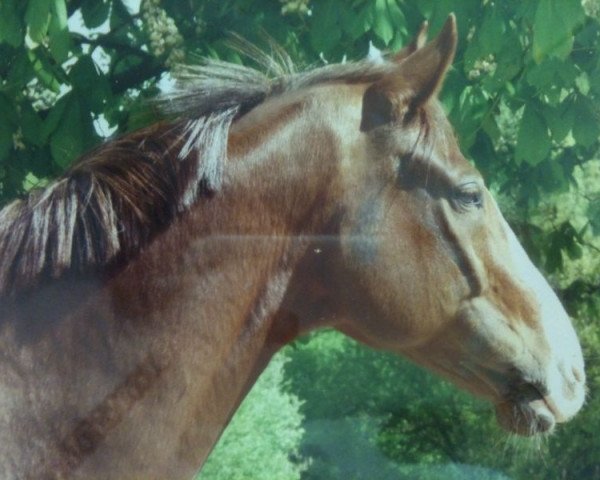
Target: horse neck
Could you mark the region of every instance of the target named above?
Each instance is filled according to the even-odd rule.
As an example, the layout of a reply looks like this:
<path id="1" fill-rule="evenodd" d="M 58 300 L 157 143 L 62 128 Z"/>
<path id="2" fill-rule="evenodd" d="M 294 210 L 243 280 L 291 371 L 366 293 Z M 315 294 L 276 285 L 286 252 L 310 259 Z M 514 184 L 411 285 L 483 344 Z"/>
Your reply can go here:
<path id="1" fill-rule="evenodd" d="M 8 478 L 189 478 L 207 456 L 234 411 L 275 351 L 298 333 L 297 319 L 280 306 L 312 237 L 321 235 L 334 214 L 339 141 L 317 114 L 310 118 L 300 97 L 258 107 L 233 125 L 228 146 L 229 154 L 221 191 L 191 207 L 106 284 L 61 281 L 42 290 L 22 305 L 7 310 L 8 319 L 0 333 L 0 349 L 7 360 L 0 363 L 0 389 L 6 397 L 0 408 L 0 441 L 0 476 Z M 39 385 L 53 385 L 42 392 Z M 35 429 L 36 443 L 29 441 Z"/>
<path id="2" fill-rule="evenodd" d="M 179 371 L 188 393 L 187 399 L 166 408 L 176 408 L 179 423 L 185 428 L 178 434 L 179 449 L 177 453 L 195 466 L 204 460 L 232 414 L 276 350 L 294 337 L 297 331 L 293 316 L 280 308 L 292 277 L 312 237 L 322 232 L 332 214 L 333 206 L 330 196 L 335 183 L 336 166 L 333 145 L 323 130 L 311 125 L 302 115 L 296 104 L 289 103 L 246 117 L 241 125 L 234 125 L 229 144 L 229 157 L 222 190 L 207 202 L 200 202 L 187 218 L 164 236 L 132 270 L 139 266 L 139 282 L 127 279 L 127 285 L 151 282 L 159 283 L 164 291 L 149 285 L 146 290 L 153 292 L 153 300 L 140 291 L 139 305 L 144 305 L 142 318 L 155 317 L 156 324 L 167 323 L 165 329 L 175 352 L 174 370 Z M 165 264 L 164 254 L 169 251 L 177 254 Z M 148 272 L 148 265 L 155 265 L 158 271 Z M 137 302 L 128 297 L 129 308 Z"/>

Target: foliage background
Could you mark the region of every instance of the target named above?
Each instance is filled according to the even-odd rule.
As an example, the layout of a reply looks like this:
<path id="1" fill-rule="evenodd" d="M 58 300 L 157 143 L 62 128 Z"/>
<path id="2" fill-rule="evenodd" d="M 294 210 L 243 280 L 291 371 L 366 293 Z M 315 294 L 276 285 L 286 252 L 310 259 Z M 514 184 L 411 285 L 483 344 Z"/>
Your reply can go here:
<path id="1" fill-rule="evenodd" d="M 0 204 L 46 183 L 62 173 L 76 157 L 110 135 L 126 132 L 152 120 L 140 114 L 147 99 L 158 93 L 158 84 L 177 63 L 207 56 L 242 61 L 226 44 L 226 32 L 236 32 L 260 45 L 263 31 L 280 43 L 301 66 L 364 57 L 370 40 L 378 47 L 394 50 L 407 42 L 426 18 L 435 34 L 451 10 L 457 14 L 460 37 L 457 57 L 441 97 L 467 156 L 480 168 L 527 250 L 557 288 L 577 326 L 585 349 L 590 390 L 587 405 L 581 415 L 549 438 L 532 442 L 508 438 L 496 428 L 491 408 L 396 357 L 369 351 L 333 332 L 316 333 L 283 350 L 245 402 L 200 478 L 207 480 L 220 478 L 321 479 L 381 478 L 600 479 L 600 362 L 600 142 L 600 5 L 598 0 L 155 0 L 143 0 L 141 6 L 132 0 L 0 0 Z M 227 469 L 235 464 L 238 477 Z"/>

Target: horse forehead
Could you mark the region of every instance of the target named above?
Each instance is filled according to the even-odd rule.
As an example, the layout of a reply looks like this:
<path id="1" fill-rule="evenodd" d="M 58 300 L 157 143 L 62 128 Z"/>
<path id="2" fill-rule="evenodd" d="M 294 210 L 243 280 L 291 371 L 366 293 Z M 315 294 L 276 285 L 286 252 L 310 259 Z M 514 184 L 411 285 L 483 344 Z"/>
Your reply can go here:
<path id="1" fill-rule="evenodd" d="M 425 121 L 427 123 L 433 143 L 450 158 L 456 161 L 466 161 L 462 155 L 456 137 L 454 130 L 440 102 L 436 100 L 429 103 L 424 109 Z"/>
<path id="2" fill-rule="evenodd" d="M 426 149 L 434 156 L 441 166 L 454 173 L 457 177 L 464 176 L 471 176 L 475 178 L 480 178 L 481 176 L 477 169 L 465 158 L 460 148 L 456 135 L 452 126 L 441 103 L 437 100 L 432 100 L 424 109 L 425 122 L 427 123 L 429 139 L 425 143 Z"/>

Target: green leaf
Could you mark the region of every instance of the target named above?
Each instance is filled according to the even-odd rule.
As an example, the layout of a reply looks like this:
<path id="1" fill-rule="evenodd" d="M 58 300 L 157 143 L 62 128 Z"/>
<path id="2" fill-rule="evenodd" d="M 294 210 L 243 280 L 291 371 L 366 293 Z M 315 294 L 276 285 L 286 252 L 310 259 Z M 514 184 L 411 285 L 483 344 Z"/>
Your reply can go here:
<path id="1" fill-rule="evenodd" d="M 439 31 L 447 19 L 450 13 L 454 13 L 457 21 L 459 39 L 463 39 L 467 34 L 473 24 L 474 17 L 481 18 L 482 0 L 436 0 L 432 3 L 434 7 L 431 16 L 427 16 L 429 23 L 429 30 L 431 38 Z"/>
<path id="2" fill-rule="evenodd" d="M 78 60 L 69 73 L 69 80 L 73 87 L 84 101 L 91 111 L 95 113 L 101 113 L 108 99 L 111 95 L 111 91 L 105 76 L 100 74 L 94 61 L 90 55 L 84 55 Z M 95 87 L 90 91 L 90 85 Z"/>
<path id="3" fill-rule="evenodd" d="M 587 96 L 590 90 L 590 80 L 588 74 L 584 71 L 575 79 L 575 83 L 577 88 L 582 95 Z"/>
<path id="4" fill-rule="evenodd" d="M 65 170 L 74 159 L 82 153 L 84 146 L 84 142 L 81 134 L 83 117 L 81 107 L 74 95 L 70 95 L 60 122 L 57 128 L 53 134 L 50 141 L 51 152 L 55 163 Z"/>
<path id="5" fill-rule="evenodd" d="M 19 10 L 17 0 L 2 0 L 0 3 L 0 43 L 5 42 L 14 47 L 18 47 L 22 44 L 25 34 L 22 20 L 18 13 Z"/>
<path id="6" fill-rule="evenodd" d="M 552 158 L 539 164 L 534 171 L 533 178 L 535 178 L 536 186 L 548 193 L 555 193 L 559 191 L 568 192 L 569 184 L 568 176 L 560 162 L 556 159 Z"/>
<path id="7" fill-rule="evenodd" d="M 29 35 L 35 42 L 41 43 L 46 35 L 50 22 L 50 14 L 51 2 L 54 0 L 30 0 L 28 4 L 27 10 L 25 15 L 25 19 L 28 27 Z"/>
<path id="8" fill-rule="evenodd" d="M 112 31 L 116 30 L 125 24 L 131 21 L 131 16 L 124 4 L 122 0 L 112 2 L 112 7 L 110 10 L 110 28 Z M 224 1 L 221 5 L 226 8 L 227 5 Z"/>
<path id="9" fill-rule="evenodd" d="M 43 124 L 42 121 L 38 115 L 33 109 L 29 103 L 25 103 L 21 105 L 21 129 L 24 139 L 31 144 L 38 146 L 42 146 L 44 143 L 42 139 L 41 132 Z"/>
<path id="10" fill-rule="evenodd" d="M 18 122 L 18 112 L 17 108 L 15 104 L 15 99 L 10 97 L 10 96 L 0 92 L 0 110 L 5 116 L 8 120 L 11 125 L 16 126 Z"/>
<path id="11" fill-rule="evenodd" d="M 312 46 L 317 53 L 322 53 L 327 57 L 328 53 L 336 46 L 341 38 L 341 29 L 339 24 L 338 9 L 338 5 L 332 0 L 327 0 L 321 4 L 315 5 L 314 10 L 313 20 L 310 31 L 310 38 Z"/>
<path id="12" fill-rule="evenodd" d="M 547 158 L 551 148 L 551 142 L 547 126 L 545 121 L 530 103 L 526 107 L 522 118 L 519 127 L 515 157 L 518 162 L 524 162 L 530 165 L 535 166 Z"/>
<path id="13" fill-rule="evenodd" d="M 482 123 L 482 127 L 484 131 L 490 138 L 493 142 L 497 142 L 501 138 L 502 134 L 497 124 L 496 119 L 493 115 L 486 115 Z"/>
<path id="14" fill-rule="evenodd" d="M 18 115 L 13 99 L 0 93 L 0 162 L 7 159 L 13 148 L 13 134 L 18 131 L 18 126 L 17 121 Z"/>
<path id="15" fill-rule="evenodd" d="M 396 34 L 400 33 L 406 36 L 408 32 L 407 29 L 407 21 L 403 13 L 396 0 L 387 0 L 387 5 L 389 18 L 393 29 Z"/>
<path id="16" fill-rule="evenodd" d="M 583 252 L 579 243 L 579 235 L 577 231 L 569 221 L 567 221 L 560 225 L 559 229 L 559 233 L 563 238 L 562 243 L 562 247 L 567 254 L 571 259 L 576 259 L 581 258 Z"/>
<path id="17" fill-rule="evenodd" d="M 551 237 L 550 245 L 546 249 L 547 254 L 546 261 L 546 270 L 551 273 L 562 270 L 563 266 L 562 250 L 563 244 L 563 240 L 562 236 L 555 232 Z"/>
<path id="18" fill-rule="evenodd" d="M 496 64 L 496 70 L 492 76 L 485 79 L 489 89 L 494 90 L 501 88 L 509 81 L 513 80 L 521 71 L 523 64 L 523 54 L 521 42 L 518 35 L 514 31 L 510 30 L 505 33 L 504 45 L 502 49 L 498 50 L 495 56 Z"/>
<path id="19" fill-rule="evenodd" d="M 372 9 L 367 6 L 358 13 L 347 9 L 340 9 L 340 21 L 344 31 L 352 40 L 356 40 L 371 28 L 373 19 Z"/>
<path id="20" fill-rule="evenodd" d="M 86 27 L 93 28 L 100 26 L 107 20 L 110 12 L 111 3 L 106 0 L 83 0 L 81 7 L 81 11 Z"/>
<path id="21" fill-rule="evenodd" d="M 387 0 L 376 0 L 374 6 L 374 15 L 373 30 L 376 35 L 383 41 L 385 45 L 388 45 L 394 35 L 394 26 L 391 22 L 388 10 Z"/>
<path id="22" fill-rule="evenodd" d="M 489 110 L 488 99 L 484 91 L 477 87 L 473 86 L 469 86 L 464 89 L 460 95 L 458 107 L 453 110 L 452 115 L 460 141 L 461 147 L 466 150 L 472 146 L 475 140 L 477 132 L 481 126 L 482 122 Z"/>
<path id="23" fill-rule="evenodd" d="M 60 90 L 61 82 L 56 78 L 55 73 L 58 70 L 56 65 L 52 63 L 50 57 L 45 49 L 37 49 L 28 51 L 28 56 L 36 76 L 45 87 L 56 93 Z"/>
<path id="24" fill-rule="evenodd" d="M 596 200 L 589 203 L 587 209 L 586 213 L 590 223 L 591 228 L 596 235 L 600 235 L 600 199 L 596 199 Z"/>
<path id="25" fill-rule="evenodd" d="M 570 259 L 578 259 L 582 257 L 583 253 L 583 251 L 580 244 L 575 241 L 568 243 L 566 247 L 566 251 Z"/>
<path id="26" fill-rule="evenodd" d="M 591 75 L 590 76 L 590 85 L 592 92 L 596 95 L 600 94 L 600 64 L 598 64 L 594 69 L 590 71 Z"/>
<path id="27" fill-rule="evenodd" d="M 418 0 L 420 1 L 416 2 L 416 6 L 421 14 L 424 18 L 430 18 L 432 15 L 434 8 L 435 0 Z"/>
<path id="28" fill-rule="evenodd" d="M 483 56 L 480 43 L 475 41 L 470 41 L 467 45 L 466 49 L 463 55 L 463 66 L 465 74 L 468 74 L 475 67 L 475 63 Z"/>
<path id="29" fill-rule="evenodd" d="M 71 40 L 67 24 L 68 21 L 65 0 L 52 0 L 51 11 L 51 19 L 49 27 L 49 45 L 52 55 L 57 62 L 60 63 L 64 62 L 68 57 L 71 46 Z"/>
<path id="30" fill-rule="evenodd" d="M 45 143 L 50 135 L 57 129 L 68 104 L 73 93 L 69 93 L 58 100 L 56 104 L 52 108 L 44 121 L 40 131 L 40 134 L 43 142 Z"/>
<path id="31" fill-rule="evenodd" d="M 477 38 L 482 56 L 484 56 L 497 53 L 502 47 L 506 40 L 505 34 L 506 32 L 506 27 L 503 18 L 498 14 L 496 9 L 489 9 L 479 29 L 479 34 Z"/>
<path id="32" fill-rule="evenodd" d="M 528 83 L 539 90 L 543 90 L 554 82 L 554 79 L 556 74 L 557 68 L 560 68 L 560 62 L 556 59 L 547 59 L 538 64 L 531 65 L 526 72 L 526 78 Z"/>
<path id="33" fill-rule="evenodd" d="M 0 96 L 0 162 L 6 159 L 8 155 L 12 149 L 13 145 L 13 137 L 14 127 L 11 123 L 9 117 L 8 119 L 7 111 L 4 107 L 5 100 Z"/>
<path id="34" fill-rule="evenodd" d="M 573 127 L 575 116 L 575 111 L 572 104 L 569 102 L 565 102 L 556 106 L 552 106 L 548 105 L 544 107 L 542 112 L 548 126 L 552 134 L 553 139 L 557 142 L 563 141 Z"/>
<path id="35" fill-rule="evenodd" d="M 23 180 L 22 188 L 26 192 L 36 188 L 42 188 L 48 185 L 50 179 L 46 178 L 39 178 L 32 172 L 28 172 Z"/>
<path id="36" fill-rule="evenodd" d="M 538 63 L 548 57 L 556 57 L 564 59 L 569 55 L 572 49 L 574 40 L 573 35 L 574 30 L 584 19 L 584 13 L 580 0 L 540 0 L 535 16 L 533 28 L 533 58 Z"/>
<path id="37" fill-rule="evenodd" d="M 584 98 L 580 98 L 575 105 L 574 109 L 575 121 L 573 127 L 573 137 L 578 144 L 584 147 L 589 147 L 599 140 L 600 132 L 600 121 L 594 113 L 588 102 Z"/>
<path id="38" fill-rule="evenodd" d="M 34 78 L 35 74 L 34 70 L 29 57 L 27 53 L 24 49 L 20 49 L 20 52 L 11 61 L 10 71 L 8 72 L 7 81 L 8 86 L 14 89 L 15 93 L 21 90 L 28 82 Z"/>
<path id="39" fill-rule="evenodd" d="M 563 61 L 556 58 L 548 58 L 536 65 L 531 65 L 528 70 L 526 77 L 528 83 L 537 89 L 547 94 L 551 91 L 560 92 L 562 88 L 571 89 L 579 73 L 578 69 L 574 63 L 568 59 Z"/>

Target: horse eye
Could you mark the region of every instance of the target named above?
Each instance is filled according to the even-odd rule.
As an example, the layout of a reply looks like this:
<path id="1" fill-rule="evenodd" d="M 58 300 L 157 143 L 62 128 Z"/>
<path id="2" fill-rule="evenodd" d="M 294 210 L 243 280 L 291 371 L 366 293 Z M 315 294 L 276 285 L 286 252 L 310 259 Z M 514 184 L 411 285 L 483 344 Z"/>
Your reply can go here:
<path id="1" fill-rule="evenodd" d="M 455 198 L 463 208 L 470 208 L 472 207 L 481 208 L 483 204 L 483 196 L 482 191 L 478 184 L 474 182 L 470 182 L 459 186 L 455 193 Z"/>

